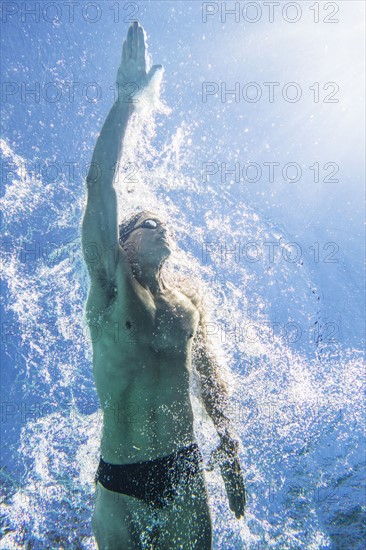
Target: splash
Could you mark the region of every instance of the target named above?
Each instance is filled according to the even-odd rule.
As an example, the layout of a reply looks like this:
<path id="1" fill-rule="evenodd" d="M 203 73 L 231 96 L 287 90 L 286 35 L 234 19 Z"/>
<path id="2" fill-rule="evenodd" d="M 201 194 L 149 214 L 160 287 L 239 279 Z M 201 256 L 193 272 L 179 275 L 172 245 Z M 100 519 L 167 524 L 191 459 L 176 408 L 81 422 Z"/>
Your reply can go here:
<path id="1" fill-rule="evenodd" d="M 284 250 L 293 237 L 230 194 L 230 189 L 200 183 L 195 176 L 193 144 L 199 124 L 184 123 L 161 136 L 162 119 L 170 112 L 162 103 L 154 117 L 150 98 L 142 98 L 127 133 L 123 158 L 115 183 L 119 205 L 119 220 L 139 209 L 155 210 L 170 222 L 177 243 L 167 266 L 167 277 L 178 284 L 190 278 L 204 300 L 210 334 L 222 369 L 231 387 L 230 415 L 242 443 L 241 452 L 248 492 L 247 523 L 238 524 L 228 510 L 222 482 L 217 470 L 207 475 L 215 529 L 215 548 L 295 548 L 305 544 L 307 548 L 332 548 L 353 540 L 353 549 L 361 546 L 354 533 L 360 531 L 362 516 L 360 488 L 362 453 L 359 445 L 363 382 L 360 377 L 362 358 L 359 352 L 327 337 L 319 281 L 315 281 L 305 257 L 302 261 L 270 261 L 252 245 L 276 242 Z M 3 519 L 1 548 L 95 548 L 89 523 L 95 499 L 93 479 L 97 464 L 101 418 L 91 370 L 91 344 L 83 315 L 89 280 L 81 255 L 80 228 L 85 202 L 85 188 L 64 182 L 55 187 L 25 170 L 26 162 L 7 141 L 0 141 L 2 156 L 14 167 L 3 196 L 4 283 L 7 291 L 5 349 L 14 376 L 5 410 L 7 426 L 15 425 L 9 466 L 3 472 L 5 496 L 1 506 Z M 193 384 L 193 402 L 196 414 L 195 429 L 206 459 L 217 442 L 213 426 L 199 403 L 197 385 Z"/>

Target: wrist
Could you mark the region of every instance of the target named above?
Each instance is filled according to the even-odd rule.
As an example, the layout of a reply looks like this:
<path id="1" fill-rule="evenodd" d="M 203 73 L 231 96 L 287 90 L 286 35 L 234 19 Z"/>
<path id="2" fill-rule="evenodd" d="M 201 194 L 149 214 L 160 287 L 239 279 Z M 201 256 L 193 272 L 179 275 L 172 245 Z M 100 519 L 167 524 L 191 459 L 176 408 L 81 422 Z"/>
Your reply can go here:
<path id="1" fill-rule="evenodd" d="M 220 439 L 220 443 L 219 447 L 224 450 L 232 454 L 236 454 L 238 451 L 239 447 L 239 443 L 236 437 L 235 437 L 226 429 L 224 433 L 220 434 L 219 433 Z"/>
<path id="2" fill-rule="evenodd" d="M 132 115 L 135 109 L 135 103 L 132 102 L 122 98 L 123 97 L 117 97 L 114 104 L 115 110 L 116 108 L 119 113 L 127 114 L 128 116 Z"/>
<path id="3" fill-rule="evenodd" d="M 220 440 L 226 440 L 235 439 L 232 434 L 230 423 L 228 421 L 224 423 L 221 423 L 221 425 L 217 427 L 217 432 L 220 438 Z"/>

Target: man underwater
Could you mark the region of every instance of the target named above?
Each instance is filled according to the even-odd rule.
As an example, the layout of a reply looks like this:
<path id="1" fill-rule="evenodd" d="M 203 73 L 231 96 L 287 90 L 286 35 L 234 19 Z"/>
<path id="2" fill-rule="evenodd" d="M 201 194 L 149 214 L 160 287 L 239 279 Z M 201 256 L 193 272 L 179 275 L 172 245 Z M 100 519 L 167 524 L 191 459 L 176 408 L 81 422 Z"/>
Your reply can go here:
<path id="1" fill-rule="evenodd" d="M 212 528 L 201 454 L 196 442 L 193 429 L 193 414 L 189 393 L 193 354 L 201 386 L 201 398 L 217 430 L 221 443 L 215 455 L 222 473 L 231 509 L 238 519 L 244 515 L 245 497 L 243 477 L 238 457 L 238 444 L 230 432 L 230 424 L 225 412 L 227 393 L 216 361 L 207 341 L 204 317 L 199 301 L 167 285 L 162 276 L 162 266 L 171 253 L 172 240 L 166 225 L 155 213 L 142 211 L 126 220 L 118 227 L 116 193 L 113 185 L 116 167 L 122 154 L 123 142 L 128 122 L 134 111 L 134 103 L 129 101 L 132 82 L 134 88 L 145 89 L 161 66 L 153 66 L 147 73 L 145 33 L 137 21 L 129 27 L 117 76 L 119 96 L 109 113 L 96 143 L 87 182 L 87 204 L 82 227 L 83 250 L 90 277 L 90 288 L 86 306 L 87 319 L 90 326 L 97 322 L 101 328 L 101 336 L 93 342 L 93 374 L 103 414 L 103 425 L 100 463 L 96 474 L 97 494 L 92 521 L 93 532 L 100 550 L 152 548 L 210 549 L 212 544 Z M 122 326 L 124 338 L 115 338 L 115 326 Z M 91 246 L 98 251 L 97 256 L 90 254 Z"/>

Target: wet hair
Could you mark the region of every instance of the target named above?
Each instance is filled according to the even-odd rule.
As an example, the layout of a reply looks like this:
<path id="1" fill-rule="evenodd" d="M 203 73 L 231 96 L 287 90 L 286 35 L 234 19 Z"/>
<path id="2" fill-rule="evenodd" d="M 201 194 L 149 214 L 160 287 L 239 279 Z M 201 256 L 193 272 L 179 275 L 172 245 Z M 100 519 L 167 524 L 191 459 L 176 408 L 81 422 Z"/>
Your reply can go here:
<path id="1" fill-rule="evenodd" d="M 146 217 L 150 216 L 157 217 L 157 215 L 150 211 L 141 211 L 134 214 L 122 221 L 119 227 L 119 240 L 121 245 L 123 245 L 127 239 L 130 234 L 129 231 L 134 228 L 142 217 Z"/>

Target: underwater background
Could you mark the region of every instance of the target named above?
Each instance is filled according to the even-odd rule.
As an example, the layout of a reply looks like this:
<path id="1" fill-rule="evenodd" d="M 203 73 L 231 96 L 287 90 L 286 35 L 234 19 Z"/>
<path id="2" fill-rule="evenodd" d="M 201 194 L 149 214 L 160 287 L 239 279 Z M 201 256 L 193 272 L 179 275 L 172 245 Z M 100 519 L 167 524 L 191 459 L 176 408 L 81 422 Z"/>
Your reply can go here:
<path id="1" fill-rule="evenodd" d="M 86 200 L 85 177 L 98 133 L 116 97 L 115 77 L 128 27 L 137 18 L 146 30 L 152 62 L 164 65 L 160 102 L 154 94 L 142 99 L 128 131 L 116 186 L 120 219 L 142 207 L 168 218 L 177 243 L 169 263 L 171 270 L 201 281 L 210 330 L 222 369 L 233 383 L 229 412 L 241 443 L 241 456 L 247 491 L 246 519 L 238 522 L 228 508 L 223 483 L 217 469 L 206 474 L 213 520 L 215 549 L 364 549 L 365 532 L 364 347 L 363 220 L 364 196 L 364 4 L 360 2 L 212 2 L 169 0 L 122 2 L 4 2 L 0 5 L 2 94 L 1 173 L 2 304 L 1 309 L 1 549 L 95 549 L 90 520 L 95 498 L 93 480 L 99 457 L 101 417 L 91 369 L 91 344 L 83 313 L 89 282 L 81 251 L 81 222 Z M 206 460 L 218 441 L 213 428 L 198 401 L 197 388 L 192 386 L 197 438 Z"/>

